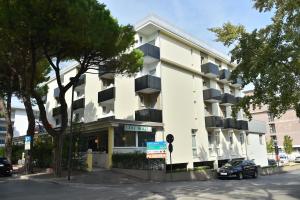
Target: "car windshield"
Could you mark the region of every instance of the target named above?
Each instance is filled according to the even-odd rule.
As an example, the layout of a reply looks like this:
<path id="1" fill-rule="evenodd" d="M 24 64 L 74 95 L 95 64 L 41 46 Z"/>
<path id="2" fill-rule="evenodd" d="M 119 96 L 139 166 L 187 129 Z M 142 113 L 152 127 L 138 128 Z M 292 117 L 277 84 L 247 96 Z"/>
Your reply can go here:
<path id="1" fill-rule="evenodd" d="M 230 161 L 228 162 L 223 166 L 228 167 L 232 167 L 230 166 L 234 167 L 239 165 L 244 161 L 240 160 L 236 160 L 234 161 Z"/>

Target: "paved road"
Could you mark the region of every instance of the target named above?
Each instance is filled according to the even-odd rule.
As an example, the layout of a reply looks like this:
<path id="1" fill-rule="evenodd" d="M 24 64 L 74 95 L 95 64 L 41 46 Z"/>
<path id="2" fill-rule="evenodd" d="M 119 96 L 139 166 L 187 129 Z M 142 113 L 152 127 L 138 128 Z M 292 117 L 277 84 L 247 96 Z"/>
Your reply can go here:
<path id="1" fill-rule="evenodd" d="M 113 185 L 97 184 L 86 185 L 76 183 L 72 185 L 41 181 L 19 180 L 0 178 L 0 200 L 46 200 L 55 199 L 72 200 L 83 199 L 87 200 L 110 199 L 194 199 L 208 199 L 212 200 L 225 199 L 244 199 L 248 200 L 261 199 L 277 199 L 281 200 L 296 199 L 300 199 L 300 170 L 278 175 L 259 177 L 258 179 L 234 180 L 219 180 L 199 182 L 179 182 L 157 183 L 133 183 Z"/>

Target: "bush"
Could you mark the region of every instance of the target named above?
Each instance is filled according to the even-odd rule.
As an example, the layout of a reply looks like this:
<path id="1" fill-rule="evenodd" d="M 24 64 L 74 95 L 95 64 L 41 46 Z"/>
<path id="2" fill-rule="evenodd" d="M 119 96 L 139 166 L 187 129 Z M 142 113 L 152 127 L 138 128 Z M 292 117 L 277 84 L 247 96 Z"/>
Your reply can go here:
<path id="1" fill-rule="evenodd" d="M 12 164 L 18 164 L 18 160 L 22 159 L 22 155 L 24 151 L 25 153 L 24 146 L 25 145 L 13 145 L 12 148 Z"/>
<path id="2" fill-rule="evenodd" d="M 134 152 L 136 153 L 123 153 L 113 154 L 112 157 L 113 167 L 115 168 L 134 169 L 142 169 L 146 170 L 149 169 L 156 170 L 160 170 L 164 169 L 164 163 L 165 163 L 163 159 L 152 159 L 148 160 L 146 157 L 146 154 L 144 153 Z"/>
<path id="3" fill-rule="evenodd" d="M 4 147 L 0 147 L 0 157 L 4 157 L 5 153 L 5 148 Z"/>
<path id="4" fill-rule="evenodd" d="M 34 141 L 32 155 L 35 165 L 35 167 L 43 168 L 47 168 L 51 166 L 52 162 L 52 153 L 53 145 L 51 136 L 50 136 L 46 135 L 48 136 L 39 137 Z"/>

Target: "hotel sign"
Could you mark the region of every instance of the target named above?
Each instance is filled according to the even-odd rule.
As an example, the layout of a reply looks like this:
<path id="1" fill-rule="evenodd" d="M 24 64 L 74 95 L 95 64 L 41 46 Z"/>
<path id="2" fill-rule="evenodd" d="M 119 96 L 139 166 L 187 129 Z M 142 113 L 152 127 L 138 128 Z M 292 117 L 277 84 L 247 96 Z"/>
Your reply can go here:
<path id="1" fill-rule="evenodd" d="M 147 155 L 145 156 L 149 159 L 158 158 L 165 158 L 166 156 L 166 152 L 167 146 L 166 142 L 162 141 L 158 141 L 160 142 L 148 142 L 146 143 L 147 147 L 146 151 Z"/>
<path id="2" fill-rule="evenodd" d="M 124 125 L 124 130 L 127 131 L 142 132 L 152 132 L 152 127 L 142 126 L 128 125 Z"/>

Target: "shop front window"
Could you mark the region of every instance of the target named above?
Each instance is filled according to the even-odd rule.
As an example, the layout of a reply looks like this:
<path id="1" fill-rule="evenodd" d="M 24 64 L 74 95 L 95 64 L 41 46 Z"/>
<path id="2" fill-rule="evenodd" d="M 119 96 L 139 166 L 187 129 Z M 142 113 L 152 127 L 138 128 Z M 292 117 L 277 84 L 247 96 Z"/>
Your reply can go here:
<path id="1" fill-rule="evenodd" d="M 155 134 L 151 133 L 145 133 L 139 132 L 141 133 L 137 133 L 138 137 L 138 147 L 146 147 L 146 142 L 151 142 L 155 141 Z"/>
<path id="2" fill-rule="evenodd" d="M 116 134 L 115 132 L 114 143 L 115 147 L 135 147 L 136 145 L 136 133 L 134 132 L 117 132 Z"/>

